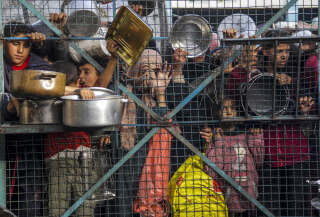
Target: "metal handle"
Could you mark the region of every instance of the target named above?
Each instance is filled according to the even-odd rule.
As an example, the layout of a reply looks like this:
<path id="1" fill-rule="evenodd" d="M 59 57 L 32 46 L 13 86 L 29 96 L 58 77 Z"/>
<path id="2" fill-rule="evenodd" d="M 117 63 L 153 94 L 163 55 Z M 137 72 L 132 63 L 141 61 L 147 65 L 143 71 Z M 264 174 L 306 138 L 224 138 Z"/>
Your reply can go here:
<path id="1" fill-rule="evenodd" d="M 39 77 L 40 79 L 45 80 L 51 80 L 52 78 L 56 78 L 57 75 L 55 74 L 51 74 L 41 73 Z"/>

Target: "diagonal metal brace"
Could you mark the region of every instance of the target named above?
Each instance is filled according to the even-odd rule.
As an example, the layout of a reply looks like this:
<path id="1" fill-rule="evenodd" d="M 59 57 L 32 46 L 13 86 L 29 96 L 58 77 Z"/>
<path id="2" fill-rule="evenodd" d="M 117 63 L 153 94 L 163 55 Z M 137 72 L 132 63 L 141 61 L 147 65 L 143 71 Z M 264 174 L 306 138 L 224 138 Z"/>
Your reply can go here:
<path id="1" fill-rule="evenodd" d="M 19 0 L 21 4 L 23 4 L 26 8 L 30 10 L 32 14 L 33 14 L 39 19 L 46 25 L 57 35 L 60 37 L 66 37 L 63 33 L 62 31 L 57 28 L 49 21 L 42 15 L 29 3 L 25 0 Z M 84 51 L 80 48 L 73 42 L 71 46 L 78 52 L 91 64 L 99 71 L 101 72 L 103 71 L 103 67 L 99 64 Z"/>
<path id="2" fill-rule="evenodd" d="M 208 165 L 217 173 L 229 183 L 232 187 L 238 191 L 250 201 L 253 203 L 265 214 L 270 217 L 276 217 L 258 201 L 254 198 L 245 190 L 238 184 L 229 176 L 222 170 L 212 162 L 205 156 L 195 147 L 186 139 L 172 127 L 168 127 L 167 130 L 179 140 L 184 144 L 197 155 Z"/>
<path id="3" fill-rule="evenodd" d="M 104 182 L 110 178 L 112 174 L 113 174 L 131 158 L 136 152 L 142 148 L 144 144 L 148 142 L 152 137 L 153 135 L 157 133 L 160 128 L 156 127 L 157 128 L 153 128 L 146 136 L 140 140 L 138 144 L 137 144 L 119 161 L 94 185 L 80 198 L 61 216 L 63 217 L 67 217 L 71 215 L 81 204 L 99 188 Z"/>

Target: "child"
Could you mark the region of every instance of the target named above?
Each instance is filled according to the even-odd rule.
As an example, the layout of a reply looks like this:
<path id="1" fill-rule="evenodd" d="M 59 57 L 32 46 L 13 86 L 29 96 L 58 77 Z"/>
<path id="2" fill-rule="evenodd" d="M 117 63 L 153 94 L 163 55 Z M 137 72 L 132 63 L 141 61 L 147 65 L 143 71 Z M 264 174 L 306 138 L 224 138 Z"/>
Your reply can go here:
<path id="1" fill-rule="evenodd" d="M 261 171 L 261 187 L 263 187 L 261 198 L 264 205 L 276 216 L 303 216 L 309 212 L 308 207 L 307 191 L 305 181 L 309 177 L 310 165 L 310 150 L 307 138 L 303 129 L 303 125 L 295 121 L 285 121 L 281 122 L 273 122 L 267 125 L 264 130 L 265 156 L 265 164 Z M 262 45 L 262 52 L 265 62 L 260 66 L 262 72 L 274 73 L 280 85 L 288 85 L 291 100 L 294 102 L 298 100 L 298 108 L 293 102 L 286 113 L 287 115 L 291 111 L 298 110 L 300 115 L 304 116 L 308 115 L 314 103 L 313 98 L 307 95 L 301 96 L 297 99 L 295 88 L 297 84 L 297 74 L 294 68 L 295 64 L 290 64 L 292 57 L 290 53 L 290 45 L 286 43 L 279 43 L 276 48 L 274 43 L 270 43 Z M 288 37 L 288 33 L 280 30 L 269 30 L 264 37 Z M 276 60 L 276 72 L 273 66 Z M 276 55 L 273 54 L 276 49 Z"/>
<path id="2" fill-rule="evenodd" d="M 202 137 L 208 145 L 206 152 L 206 156 L 229 176 L 249 193 L 253 198 L 257 199 L 258 195 L 258 178 L 257 167 L 263 163 L 264 155 L 264 147 L 262 129 L 250 129 L 250 135 L 240 131 L 242 130 L 234 123 L 228 122 L 229 123 L 224 123 L 219 127 L 215 128 L 214 132 L 214 136 L 212 139 L 212 133 L 210 128 L 204 128 L 200 133 Z M 223 191 L 230 215 L 241 216 L 248 216 L 248 211 L 255 209 L 255 205 L 250 202 L 246 199 L 236 190 L 209 167 L 207 167 L 208 173 L 211 176 L 218 182 Z M 236 117 L 237 114 L 234 103 L 230 98 L 224 98 L 222 102 L 223 110 L 219 109 L 218 116 L 224 119 Z"/>
<path id="3" fill-rule="evenodd" d="M 97 181 L 97 172 L 93 167 L 93 151 L 89 132 L 68 132 L 47 134 L 46 143 L 44 148 L 49 180 L 48 190 L 49 200 L 49 216 L 60 216 Z M 104 73 L 99 76 L 98 72 L 90 63 L 82 63 L 79 68 L 80 72 L 79 79 L 77 76 L 77 67 L 73 64 L 69 62 L 58 62 L 53 65 L 55 70 L 67 73 L 67 83 L 66 94 L 70 94 L 74 90 L 83 87 L 92 87 L 98 84 L 108 85 L 112 77 L 113 71 L 113 61 L 117 62 L 117 57 L 114 53 L 118 47 L 114 46 L 114 50 L 109 49 L 113 55 L 111 64 L 109 63 Z M 95 201 L 86 199 L 83 203 L 76 211 L 76 216 L 94 216 Z M 94 94 L 90 89 L 82 88 L 79 93 L 82 99 L 91 99 L 95 98 Z M 100 150 L 103 144 L 110 144 L 110 136 L 105 136 L 100 139 Z M 112 46 L 109 41 L 108 46 Z"/>
<path id="4" fill-rule="evenodd" d="M 6 137 L 8 162 L 15 162 L 15 165 L 17 176 L 13 178 L 12 183 L 16 182 L 16 186 L 18 186 L 19 197 L 17 200 L 18 204 L 18 216 L 40 216 L 42 203 L 41 199 L 42 185 L 42 149 L 41 141 L 41 136 L 37 135 L 36 137 L 29 135 L 15 135 L 11 138 L 8 134 Z M 18 102 L 10 93 L 10 86 L 11 72 L 17 70 L 31 69 L 34 70 L 50 70 L 51 68 L 44 60 L 32 52 L 32 47 L 36 46 L 41 47 L 43 44 L 46 38 L 43 34 L 35 32 L 32 28 L 25 24 L 17 22 L 10 22 L 5 25 L 4 30 L 4 37 L 15 37 L 20 38 L 29 36 L 30 40 L 4 40 L 4 86 L 6 94 L 3 100 L 2 109 L 5 120 L 16 120 L 19 112 L 19 106 Z M 16 190 L 12 187 L 10 190 L 10 197 L 14 191 Z M 12 201 L 16 202 L 11 197 Z"/>

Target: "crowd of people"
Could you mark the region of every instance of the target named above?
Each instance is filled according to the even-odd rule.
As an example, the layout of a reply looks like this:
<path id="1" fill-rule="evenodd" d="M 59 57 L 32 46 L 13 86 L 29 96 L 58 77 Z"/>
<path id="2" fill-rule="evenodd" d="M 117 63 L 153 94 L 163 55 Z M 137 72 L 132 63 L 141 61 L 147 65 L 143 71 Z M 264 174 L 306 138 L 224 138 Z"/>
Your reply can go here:
<path id="1" fill-rule="evenodd" d="M 256 117 L 255 108 L 247 105 L 245 100 L 241 100 L 244 89 L 254 76 L 260 75 L 272 77 L 270 85 L 276 89 L 285 88 L 287 96 L 280 96 L 277 92 L 273 94 L 279 101 L 271 100 L 261 103 L 270 104 L 274 103 L 272 117 L 282 100 L 289 101 L 284 108 L 275 115 L 295 115 L 306 119 L 318 113 L 318 58 L 316 42 L 310 41 L 295 43 L 267 40 L 258 44 L 246 44 L 241 46 L 241 55 L 222 71 L 223 75 L 222 84 L 218 84 L 221 75 L 202 92 L 187 103 L 168 123 L 219 168 L 276 216 L 312 216 L 315 212 L 310 203 L 316 192 L 305 181 L 317 177 L 318 155 L 316 147 L 317 140 L 313 137 L 315 126 L 313 122 L 293 120 L 265 122 L 244 122 L 234 121 L 238 117 L 243 117 L 247 114 Z M 152 39 L 135 65 L 131 67 L 126 67 L 120 63 L 117 53 L 119 46 L 115 41 L 107 40 L 106 43 L 110 56 L 103 59 L 94 57 L 105 69 L 101 72 L 92 64 L 84 59 L 77 63 L 68 55 L 69 40 L 47 40 L 48 35 L 38 32 L 29 25 L 13 21 L 6 24 L 4 28 L 4 37 L 29 38 L 28 40 L 4 40 L 4 81 L 5 93 L 2 108 L 2 113 L 6 121 L 16 121 L 20 114 L 19 100 L 10 93 L 11 71 L 31 69 L 63 72 L 67 77 L 65 95 L 78 94 L 84 99 L 90 100 L 96 97 L 88 87 L 102 87 L 112 89 L 116 86 L 114 72 L 118 69 L 119 80 L 146 105 L 161 117 L 165 117 L 179 105 L 195 89 L 197 85 L 234 54 L 235 47 L 222 48 L 215 37 L 210 48 L 204 55 L 194 58 L 188 58 L 188 52 L 182 49 L 173 50 L 169 45 L 166 52 L 162 55 Z M 98 179 L 92 159 L 93 149 L 102 149 L 106 144 L 113 147 L 113 162 L 122 159 L 149 131 L 152 125 L 158 123 L 130 98 L 125 107 L 119 132 L 103 135 L 94 141 L 86 130 L 79 132 L 67 132 L 33 136 L 29 135 L 6 136 L 9 179 L 8 199 L 9 207 L 19 216 L 60 216 L 89 189 L 84 186 L 92 186 Z M 169 134 L 165 127 L 161 130 L 116 172 L 116 179 L 115 199 L 106 202 L 107 210 L 102 216 L 193 216 L 210 216 L 203 208 L 192 213 L 180 213 L 168 211 L 173 204 L 168 195 L 168 183 L 175 173 L 193 153 L 184 143 Z M 224 212 L 223 216 L 264 216 L 254 205 L 235 189 L 212 168 L 207 165 L 202 168 L 221 189 L 227 209 L 215 213 Z M 299 31 L 289 31 L 281 29 L 269 29 L 260 38 L 274 38 L 308 36 L 312 37 L 313 33 L 309 30 Z M 96 200 L 87 199 L 75 212 L 75 216 L 95 216 Z M 67 18 L 65 14 L 51 14 L 50 21 L 62 30 Z M 236 38 L 237 29 L 226 29 L 223 34 L 227 38 Z M 134 1 L 128 5 L 141 16 L 143 7 Z M 80 157 L 87 159 L 90 172 L 83 173 Z M 84 176 L 90 176 L 88 185 L 83 185 Z M 101 147 L 93 147 L 96 142 Z"/>

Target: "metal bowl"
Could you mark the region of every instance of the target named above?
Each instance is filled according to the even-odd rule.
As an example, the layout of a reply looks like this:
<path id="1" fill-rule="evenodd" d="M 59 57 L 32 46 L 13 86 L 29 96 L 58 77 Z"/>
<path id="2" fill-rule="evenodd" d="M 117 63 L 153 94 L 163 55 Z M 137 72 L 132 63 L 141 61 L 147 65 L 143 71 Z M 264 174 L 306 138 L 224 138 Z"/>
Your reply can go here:
<path id="1" fill-rule="evenodd" d="M 188 52 L 187 57 L 192 58 L 203 55 L 208 49 L 210 45 L 212 38 L 211 26 L 209 24 L 207 20 L 200 16 L 191 14 L 187 15 L 181 17 L 175 22 L 171 31 L 170 37 L 170 41 L 174 50 L 180 48 Z"/>

